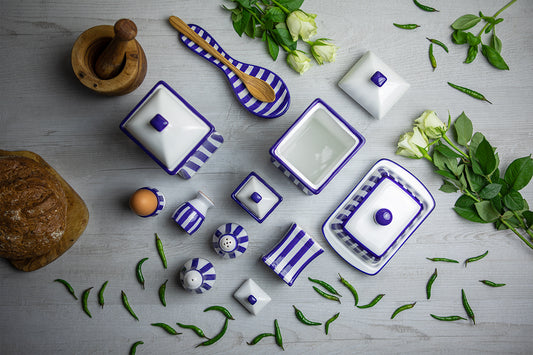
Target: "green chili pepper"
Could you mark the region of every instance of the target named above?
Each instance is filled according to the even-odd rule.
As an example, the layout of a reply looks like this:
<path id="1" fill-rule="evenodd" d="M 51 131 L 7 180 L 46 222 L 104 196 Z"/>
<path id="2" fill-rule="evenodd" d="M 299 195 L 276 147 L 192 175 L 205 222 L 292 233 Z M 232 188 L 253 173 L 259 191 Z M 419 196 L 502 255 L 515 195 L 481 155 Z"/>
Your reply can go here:
<path id="1" fill-rule="evenodd" d="M 218 306 L 216 305 L 214 306 L 209 307 L 205 309 L 204 308 L 204 312 L 215 310 L 220 312 L 228 319 L 234 320 L 235 319 L 227 309 L 222 306 Z"/>
<path id="2" fill-rule="evenodd" d="M 415 24 L 401 24 L 393 23 L 394 26 L 398 27 L 398 28 L 411 30 L 420 27 L 419 25 Z"/>
<path id="3" fill-rule="evenodd" d="M 340 297 L 342 297 L 335 289 L 334 287 L 324 281 L 308 277 L 309 282 L 310 281 L 318 284 L 325 288 L 326 290 Z"/>
<path id="4" fill-rule="evenodd" d="M 328 294 L 314 286 L 313 287 L 313 288 L 318 294 L 327 299 L 336 301 L 340 303 L 341 303 L 339 297 L 332 295 Z"/>
<path id="5" fill-rule="evenodd" d="M 431 290 L 432 286 L 438 275 L 437 274 L 437 269 L 436 267 L 434 272 L 429 279 L 426 286 L 426 291 L 427 299 L 429 300 L 431 296 Z"/>
<path id="6" fill-rule="evenodd" d="M 157 232 L 156 234 L 155 232 L 155 238 L 157 250 L 163 264 L 164 269 L 167 269 L 167 260 L 164 251 L 162 242 L 158 236 Z"/>
<path id="7" fill-rule="evenodd" d="M 163 329 L 169 334 L 174 335 L 178 335 L 183 333 L 179 333 L 173 328 L 167 324 L 163 323 L 151 323 L 152 327 L 153 326 L 159 327 Z"/>
<path id="8" fill-rule="evenodd" d="M 64 285 L 66 288 L 75 299 L 78 300 L 78 299 L 73 288 L 72 287 L 68 282 L 62 279 L 55 279 L 54 282 L 58 282 Z"/>
<path id="9" fill-rule="evenodd" d="M 416 302 L 413 303 L 404 305 L 399 307 L 395 310 L 391 316 L 391 319 L 394 319 L 398 313 L 399 313 L 408 309 L 410 309 L 414 307 L 416 303 Z"/>
<path id="10" fill-rule="evenodd" d="M 137 278 L 143 289 L 144 289 L 145 285 L 144 287 L 145 280 L 142 271 L 142 266 L 145 261 L 149 259 L 146 257 L 145 257 L 138 262 L 136 266 L 136 274 Z"/>
<path id="11" fill-rule="evenodd" d="M 340 313 L 340 312 L 334 315 L 329 319 L 326 321 L 325 326 L 325 332 L 327 336 L 329 329 L 329 325 L 339 317 Z"/>
<path id="12" fill-rule="evenodd" d="M 269 336 L 275 337 L 275 334 L 271 333 L 262 333 L 253 338 L 250 342 L 247 342 L 248 345 L 254 345 L 256 344 L 264 338 L 267 337 L 271 337 Z"/>
<path id="13" fill-rule="evenodd" d="M 457 260 L 445 258 L 440 258 L 436 257 L 438 258 L 425 258 L 428 260 L 436 262 L 443 262 L 456 263 L 460 263 Z"/>
<path id="14" fill-rule="evenodd" d="M 378 294 L 370 303 L 366 305 L 358 306 L 357 307 L 361 309 L 368 308 L 370 308 L 377 304 L 385 295 L 386 294 Z"/>
<path id="15" fill-rule="evenodd" d="M 475 315 L 469 304 L 465 293 L 463 289 L 461 290 L 462 296 L 462 302 L 465 310 L 468 316 L 468 317 L 472 319 L 474 324 L 475 324 Z"/>
<path id="16" fill-rule="evenodd" d="M 293 305 L 294 311 L 295 309 L 295 314 L 298 320 L 304 324 L 306 325 L 313 326 L 317 326 L 322 324 L 322 323 L 311 321 L 305 317 L 305 316 L 297 307 Z"/>
<path id="17" fill-rule="evenodd" d="M 419 8 L 427 12 L 438 12 L 440 11 L 436 9 L 420 3 L 416 0 L 413 0 L 414 4 Z"/>
<path id="18" fill-rule="evenodd" d="M 227 330 L 229 321 L 230 318 L 226 318 L 222 330 L 215 336 L 197 345 L 196 347 L 204 346 L 208 346 L 213 344 L 215 343 L 223 337 Z"/>
<path id="19" fill-rule="evenodd" d="M 159 288 L 158 292 L 160 300 L 162 304 L 162 305 L 166 307 L 166 299 L 165 295 L 166 291 L 166 285 L 168 281 L 168 278 Z"/>
<path id="20" fill-rule="evenodd" d="M 139 319 L 131 307 L 128 300 L 127 296 L 123 290 L 121 292 L 122 302 L 127 311 L 138 321 Z"/>
<path id="21" fill-rule="evenodd" d="M 175 323 L 182 328 L 186 329 L 190 329 L 194 331 L 199 337 L 203 338 L 207 338 L 204 333 L 203 330 L 198 327 L 194 325 L 190 325 L 179 323 Z"/>
<path id="22" fill-rule="evenodd" d="M 280 328 L 277 319 L 275 319 L 274 322 L 275 332 L 275 336 L 276 344 L 284 350 L 282 337 Z"/>
<path id="23" fill-rule="evenodd" d="M 486 252 L 480 255 L 466 259 L 464 263 L 465 267 L 466 267 L 468 263 L 477 261 L 483 259 L 488 253 L 488 249 Z"/>
<path id="24" fill-rule="evenodd" d="M 448 47 L 442 42 L 438 40 L 434 39 L 429 39 L 431 38 L 426 37 L 430 42 L 435 44 L 441 47 L 448 53 L 449 53 Z"/>
<path id="25" fill-rule="evenodd" d="M 82 297 L 82 308 L 85 313 L 90 317 L 92 318 L 92 316 L 88 308 L 88 297 L 90 292 L 93 287 L 90 287 L 83 292 Z"/>
<path id="26" fill-rule="evenodd" d="M 448 82 L 449 85 L 454 88 L 470 96 L 479 100 L 485 101 L 491 104 L 493 104 L 491 102 L 484 97 L 484 95 L 470 89 L 456 85 L 452 83 Z"/>
<path id="27" fill-rule="evenodd" d="M 437 64 L 436 59 L 433 53 L 433 43 L 430 43 L 429 48 L 429 52 L 428 52 L 431 65 L 433 69 L 434 72 L 437 67 Z"/>
<path id="28" fill-rule="evenodd" d="M 479 280 L 479 281 L 488 286 L 493 287 L 502 287 L 506 285 L 505 283 L 496 283 L 489 280 Z"/>
<path id="29" fill-rule="evenodd" d="M 108 281 L 105 281 L 101 287 L 98 294 L 98 300 L 99 304 L 103 309 L 104 305 L 104 292 L 108 283 Z"/>
<path id="30" fill-rule="evenodd" d="M 449 316 L 439 316 L 432 314 L 430 314 L 430 316 L 438 320 L 443 321 L 453 321 L 462 320 L 466 320 L 466 318 L 459 316 L 455 315 Z"/>
<path id="31" fill-rule="evenodd" d="M 136 349 L 138 345 L 141 345 L 145 343 L 142 341 L 138 341 L 134 343 L 131 347 L 130 352 L 129 354 L 131 355 L 135 355 L 136 353 Z"/>
<path id="32" fill-rule="evenodd" d="M 345 279 L 339 274 L 340 281 L 345 287 L 349 289 L 352 294 L 354 298 L 354 306 L 357 306 L 359 298 L 358 299 L 358 294 L 356 290 L 353 285 L 352 285 Z"/>

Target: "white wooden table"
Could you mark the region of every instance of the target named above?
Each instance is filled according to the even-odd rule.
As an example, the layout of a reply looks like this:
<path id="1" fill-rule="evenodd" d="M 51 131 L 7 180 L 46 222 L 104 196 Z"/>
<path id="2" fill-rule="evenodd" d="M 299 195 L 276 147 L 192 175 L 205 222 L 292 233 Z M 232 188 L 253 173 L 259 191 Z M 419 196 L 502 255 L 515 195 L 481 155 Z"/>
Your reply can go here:
<path id="1" fill-rule="evenodd" d="M 16 270 L 5 260 L 0 261 L 0 353 L 5 354 L 127 353 L 135 341 L 144 340 L 137 353 L 161 354 L 182 353 L 271 353 L 279 350 L 270 337 L 251 349 L 246 343 L 259 333 L 273 331 L 273 320 L 279 319 L 287 353 L 530 353 L 533 346 L 533 252 L 510 232 L 464 221 L 451 208 L 458 195 L 439 192 L 441 181 L 426 161 L 408 159 L 394 155 L 398 136 L 411 128 L 412 122 L 424 109 L 434 109 L 445 120 L 449 111 L 454 119 L 464 110 L 475 125 L 498 150 L 503 165 L 533 152 L 533 68 L 532 1 L 519 1 L 502 14 L 506 20 L 497 27 L 510 72 L 494 70 L 481 55 L 472 65 L 463 64 L 466 48 L 450 43 L 450 23 L 464 13 L 493 13 L 505 4 L 505 0 L 426 2 L 442 11 L 430 14 L 417 9 L 411 1 L 305 1 L 302 9 L 318 15 L 319 36 L 332 38 L 340 48 L 336 63 L 314 67 L 301 77 L 286 66 L 284 55 L 272 63 L 261 41 L 236 36 L 227 13 L 221 8 L 222 1 L 34 1 L 2 1 L 0 17 L 0 149 L 31 150 L 43 156 L 83 197 L 90 210 L 89 226 L 75 245 L 59 259 L 39 271 L 24 273 Z M 371 166 L 380 158 L 394 159 L 420 178 L 437 200 L 437 208 L 384 269 L 377 276 L 367 276 L 349 266 L 328 246 L 321 233 L 322 223 Z M 121 120 L 158 80 L 165 80 L 217 127 L 226 142 L 193 179 L 187 181 L 166 174 L 117 128 Z M 268 149 L 316 97 L 321 97 L 367 138 L 366 145 L 319 196 L 305 196 L 269 162 Z M 70 50 L 78 35 L 92 26 L 114 23 L 119 17 L 135 20 L 139 31 L 138 38 L 148 57 L 148 73 L 142 85 L 130 95 L 111 98 L 94 94 L 79 83 L 70 68 Z M 232 57 L 269 68 L 282 76 L 291 91 L 291 107 L 285 115 L 273 121 L 253 117 L 237 103 L 221 71 L 178 44 L 177 34 L 165 20 L 173 14 L 207 29 Z M 370 48 L 410 83 L 411 88 L 383 120 L 375 120 L 336 86 L 340 78 Z M 325 247 L 326 252 L 310 264 L 292 287 L 286 286 L 259 259 L 276 242 L 294 220 Z M 283 194 L 284 201 L 262 225 L 257 223 L 229 198 L 234 188 L 253 169 Z M 169 218 L 175 205 L 193 197 L 200 188 L 217 204 L 198 233 L 191 238 L 180 232 Z M 178 267 L 195 255 L 212 260 L 219 275 L 214 289 L 204 295 L 187 294 L 177 283 Z M 155 322 L 197 324 L 210 336 L 218 332 L 224 321 L 218 313 L 202 313 L 203 308 L 216 304 L 227 306 L 235 316 L 225 337 L 213 346 L 194 350 L 200 341 L 190 330 L 175 338 L 149 324 Z M 211 233 L 220 225 L 229 222 L 241 223 L 251 235 L 250 249 L 237 260 L 222 260 L 210 248 Z M 157 218 L 140 219 L 126 207 L 131 192 L 144 185 L 154 185 L 166 194 L 168 206 Z M 231 297 L 237 287 L 250 276 L 269 293 L 273 301 L 257 316 L 252 316 Z M 464 315 L 460 289 L 465 288 L 478 322 L 437 322 L 428 313 Z M 375 308 L 363 310 L 353 308 L 351 295 L 337 282 L 337 272 L 353 283 L 363 304 L 379 293 L 387 294 Z M 314 292 L 307 276 L 325 280 L 342 289 L 343 303 L 326 301 Z M 94 317 L 90 318 L 60 284 L 52 282 L 58 277 L 70 281 L 79 296 L 83 290 L 94 285 L 88 303 Z M 302 326 L 294 316 L 292 305 L 297 305 L 309 318 L 324 321 L 337 312 L 341 314 L 326 336 L 322 327 Z M 490 250 L 486 259 L 468 266 L 430 263 L 425 257 L 444 256 L 461 260 Z M 439 67 L 433 72 L 428 61 L 426 37 L 438 38 L 450 46 L 449 55 L 435 47 Z M 493 104 L 478 101 L 448 87 L 447 80 L 481 91 Z M 160 233 L 170 266 L 164 271 L 154 245 L 154 232 Z M 146 289 L 142 290 L 135 277 L 135 265 L 142 257 L 150 257 L 144 265 Z M 120 292 L 124 289 L 141 321 L 134 321 L 121 304 Z M 439 272 L 431 300 L 425 300 L 425 284 L 436 266 Z M 97 306 L 96 292 L 109 279 L 104 310 Z M 168 278 L 166 309 L 160 305 L 156 289 Z M 390 315 L 399 305 L 417 301 L 416 307 L 391 320 Z M 403 31 L 392 26 L 392 22 L 421 24 L 416 31 Z M 477 282 L 484 278 L 508 284 L 494 290 Z M 523 196 L 533 204 L 533 184 L 523 190 Z"/>

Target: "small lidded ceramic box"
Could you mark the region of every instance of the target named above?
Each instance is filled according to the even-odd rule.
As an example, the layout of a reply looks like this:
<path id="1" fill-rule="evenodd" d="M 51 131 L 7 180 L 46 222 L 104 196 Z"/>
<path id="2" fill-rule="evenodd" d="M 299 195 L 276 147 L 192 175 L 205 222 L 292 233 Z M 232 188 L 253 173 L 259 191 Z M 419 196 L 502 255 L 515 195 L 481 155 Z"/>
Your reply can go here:
<path id="1" fill-rule="evenodd" d="M 365 143 L 365 138 L 328 105 L 320 99 L 316 99 L 270 149 L 271 161 L 279 169 L 305 193 L 309 195 L 319 194 L 332 179 Z"/>
<path id="2" fill-rule="evenodd" d="M 165 82 L 159 81 L 121 123 L 120 128 L 125 134 L 137 144 L 170 175 L 178 174 L 185 179 L 191 178 L 211 156 L 223 142 L 222 136 L 216 132 L 214 126 L 177 93 Z"/>
<path id="3" fill-rule="evenodd" d="M 234 201 L 238 204 L 258 222 L 261 223 L 268 217 L 281 202 L 283 199 L 281 195 L 268 184 L 258 175 L 254 172 L 251 172 L 234 191 L 231 196 Z"/>

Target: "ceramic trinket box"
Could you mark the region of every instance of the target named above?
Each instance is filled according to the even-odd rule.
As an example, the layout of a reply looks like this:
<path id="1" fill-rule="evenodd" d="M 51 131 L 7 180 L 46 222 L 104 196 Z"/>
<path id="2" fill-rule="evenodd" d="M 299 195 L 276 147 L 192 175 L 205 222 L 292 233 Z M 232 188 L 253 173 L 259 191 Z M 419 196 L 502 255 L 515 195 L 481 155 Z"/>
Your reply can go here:
<path id="1" fill-rule="evenodd" d="M 209 260 L 201 258 L 194 258 L 189 260 L 181 267 L 179 275 L 180 281 L 185 290 L 199 294 L 207 291 L 211 289 L 215 283 L 216 277 L 215 269 L 213 265 Z"/>
<path id="2" fill-rule="evenodd" d="M 130 207 L 134 213 L 141 217 L 152 217 L 158 215 L 163 209 L 165 205 L 165 199 L 163 194 L 157 189 L 150 187 L 144 187 L 135 191 L 135 192 L 130 198 L 129 203 Z"/>
<path id="3" fill-rule="evenodd" d="M 294 283 L 298 276 L 311 261 L 324 252 L 323 248 L 308 234 L 299 226 L 294 222 L 288 230 L 283 238 L 276 244 L 272 250 L 262 257 L 263 262 L 268 266 L 284 281 L 290 286 Z"/>
<path id="4" fill-rule="evenodd" d="M 251 279 L 247 279 L 234 293 L 234 298 L 238 300 L 250 313 L 256 315 L 271 301 L 271 297 Z"/>
<path id="5" fill-rule="evenodd" d="M 374 117 L 379 119 L 385 116 L 392 107 L 410 87 L 408 83 L 371 51 L 365 53 L 338 83 L 339 87 L 343 90 L 364 108 Z"/>
<path id="6" fill-rule="evenodd" d="M 200 227 L 204 221 L 208 208 L 214 207 L 214 203 L 210 200 L 208 196 L 201 191 L 198 191 L 197 197 L 182 204 L 176 209 L 171 218 L 177 223 L 180 228 L 190 235 L 194 234 Z"/>
<path id="7" fill-rule="evenodd" d="M 279 169 L 305 193 L 309 195 L 319 194 L 334 177 L 365 143 L 364 137 L 358 132 L 321 99 L 316 99 L 270 149 L 271 161 Z"/>
<path id="8" fill-rule="evenodd" d="M 247 250 L 249 238 L 248 234 L 244 228 L 238 224 L 234 223 L 226 223 L 218 228 L 213 235 L 212 240 L 214 251 L 224 258 L 235 258 L 243 254 Z"/>
<path id="9" fill-rule="evenodd" d="M 387 159 L 382 159 L 376 163 L 326 221 L 322 227 L 325 238 L 335 251 L 346 261 L 354 267 L 367 274 L 373 275 L 378 273 L 435 208 L 435 201 L 425 186 L 413 175 L 399 165 Z"/>
<path id="10" fill-rule="evenodd" d="M 177 174 L 186 179 L 192 177 L 200 168 L 215 152 L 223 142 L 222 136 L 216 132 L 214 126 L 168 85 L 160 80 L 120 124 L 120 129 L 137 144 L 170 175 Z"/>
<path id="11" fill-rule="evenodd" d="M 258 222 L 261 223 L 267 218 L 282 201 L 282 196 L 278 193 L 258 175 L 254 172 L 251 172 L 234 191 L 231 196 L 234 201 L 238 204 Z"/>

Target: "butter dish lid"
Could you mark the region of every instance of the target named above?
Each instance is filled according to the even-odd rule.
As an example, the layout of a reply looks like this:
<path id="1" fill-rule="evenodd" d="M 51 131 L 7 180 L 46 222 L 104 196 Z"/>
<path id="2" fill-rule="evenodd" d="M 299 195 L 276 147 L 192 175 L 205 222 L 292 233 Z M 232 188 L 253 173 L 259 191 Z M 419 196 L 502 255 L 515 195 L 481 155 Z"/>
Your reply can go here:
<path id="1" fill-rule="evenodd" d="M 371 114 L 376 118 L 382 118 L 403 95 L 409 89 L 410 85 L 390 67 L 371 51 L 367 51 L 353 66 L 338 83 L 339 87 L 343 90 Z"/>
<path id="2" fill-rule="evenodd" d="M 153 158 L 161 167 L 171 174 L 175 174 L 187 160 L 214 130 L 214 126 L 168 85 L 160 80 L 121 123 L 120 128 L 125 133 Z"/>
<path id="3" fill-rule="evenodd" d="M 255 172 L 251 172 L 234 191 L 231 196 L 242 207 L 260 223 L 262 223 L 268 216 L 279 204 L 283 200 L 281 195 L 278 193 L 259 176 Z"/>

